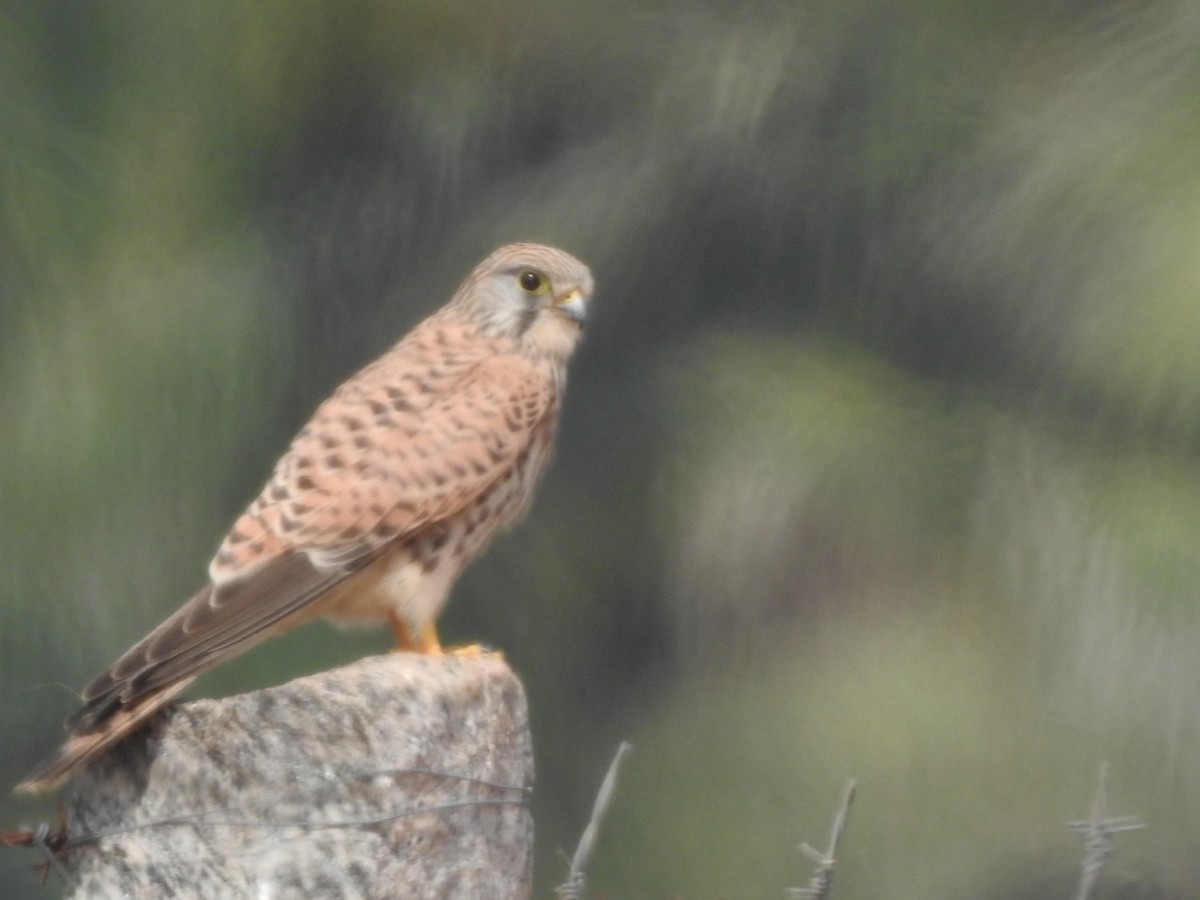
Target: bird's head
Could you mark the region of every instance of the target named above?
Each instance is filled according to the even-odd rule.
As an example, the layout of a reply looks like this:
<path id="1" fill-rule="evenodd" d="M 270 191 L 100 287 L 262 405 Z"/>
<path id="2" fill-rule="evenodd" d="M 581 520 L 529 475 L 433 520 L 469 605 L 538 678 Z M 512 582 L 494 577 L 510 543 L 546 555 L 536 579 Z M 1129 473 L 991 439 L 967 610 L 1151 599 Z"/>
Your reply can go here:
<path id="1" fill-rule="evenodd" d="M 529 351 L 541 355 L 565 359 L 574 348 L 580 335 L 593 289 L 593 278 L 587 266 L 566 252 L 549 246 L 529 243 L 518 243 L 500 247 L 480 263 L 464 282 L 455 296 L 453 304 L 465 310 L 489 333 L 510 338 Z"/>

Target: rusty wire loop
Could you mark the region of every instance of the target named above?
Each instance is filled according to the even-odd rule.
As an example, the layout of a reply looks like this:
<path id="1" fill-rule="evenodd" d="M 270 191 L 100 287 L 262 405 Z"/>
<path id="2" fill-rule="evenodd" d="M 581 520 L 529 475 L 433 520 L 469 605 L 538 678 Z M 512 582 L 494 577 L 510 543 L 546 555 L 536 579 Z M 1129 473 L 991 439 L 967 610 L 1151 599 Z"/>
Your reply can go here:
<path id="1" fill-rule="evenodd" d="M 66 845 L 65 813 L 60 801 L 59 808 L 60 826 L 53 830 L 47 823 L 41 823 L 33 830 L 8 830 L 0 832 L 0 847 L 29 847 L 38 851 L 43 860 L 34 866 L 35 871 L 40 870 L 40 884 L 44 885 L 51 871 L 55 872 L 65 884 L 70 885 L 73 881 L 56 856 Z"/>
<path id="2" fill-rule="evenodd" d="M 65 885 L 72 885 L 72 879 L 70 875 L 57 857 L 60 847 L 60 842 L 54 838 L 61 832 L 52 832 L 48 824 L 42 823 L 37 826 L 33 834 L 32 846 L 36 849 L 42 858 L 46 873 L 52 870 Z"/>

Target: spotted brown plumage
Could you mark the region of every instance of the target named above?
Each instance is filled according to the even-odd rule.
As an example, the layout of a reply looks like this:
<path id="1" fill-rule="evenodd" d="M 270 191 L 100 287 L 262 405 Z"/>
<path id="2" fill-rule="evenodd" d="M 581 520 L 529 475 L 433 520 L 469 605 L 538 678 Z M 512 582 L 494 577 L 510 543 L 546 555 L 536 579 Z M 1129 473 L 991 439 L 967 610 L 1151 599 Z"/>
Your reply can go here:
<path id="1" fill-rule="evenodd" d="M 230 530 L 210 564 L 208 584 L 85 688 L 82 707 L 68 722 L 71 734 L 59 753 L 17 788 L 37 792 L 55 787 L 78 766 L 132 731 L 202 672 L 299 623 L 314 618 L 391 621 L 402 649 L 440 653 L 434 624 L 458 575 L 495 535 L 524 515 L 550 454 L 566 381 L 566 363 L 576 345 L 593 284 L 588 267 L 564 251 L 536 244 L 514 244 L 498 249 L 474 269 L 447 305 L 414 328 L 405 338 L 338 388 L 296 436 L 263 489 Z"/>

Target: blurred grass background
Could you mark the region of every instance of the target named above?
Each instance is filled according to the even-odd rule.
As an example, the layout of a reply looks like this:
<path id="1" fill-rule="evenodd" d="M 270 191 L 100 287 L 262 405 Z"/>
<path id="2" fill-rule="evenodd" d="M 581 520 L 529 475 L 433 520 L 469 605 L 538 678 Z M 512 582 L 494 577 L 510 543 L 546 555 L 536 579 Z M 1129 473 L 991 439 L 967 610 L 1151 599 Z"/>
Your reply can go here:
<path id="1" fill-rule="evenodd" d="M 599 290 L 587 341 L 576 360 L 558 458 L 529 520 L 466 575 L 442 623 L 445 640 L 502 646 L 529 690 L 537 756 L 538 897 L 552 895 L 618 740 L 635 743 L 590 876 L 596 897 L 774 898 L 809 875 L 796 843 L 821 844 L 845 779 L 861 781 L 836 880 L 838 898 L 1071 897 L 1082 851 L 1063 821 L 1087 816 L 1100 761 L 1111 760 L 1113 812 L 1143 815 L 1151 827 L 1119 838 L 1100 897 L 1186 898 L 1200 889 L 1200 614 L 1196 602 L 1200 529 L 1200 6 L 1187 2 L 682 2 L 351 2 L 41 3 L 0 4 L 0 723 L 0 783 L 11 785 L 58 742 L 75 690 L 197 588 L 216 543 L 317 401 L 446 298 L 475 261 L 502 242 L 528 238 L 562 245 L 592 264 Z M 252 689 L 386 648 L 387 634 L 343 634 L 316 625 L 263 647 L 197 685 L 206 695 Z M 40 899 L 31 852 L 0 853 L 0 896 Z M 0 828 L 55 819 L 53 804 L 3 796 Z"/>

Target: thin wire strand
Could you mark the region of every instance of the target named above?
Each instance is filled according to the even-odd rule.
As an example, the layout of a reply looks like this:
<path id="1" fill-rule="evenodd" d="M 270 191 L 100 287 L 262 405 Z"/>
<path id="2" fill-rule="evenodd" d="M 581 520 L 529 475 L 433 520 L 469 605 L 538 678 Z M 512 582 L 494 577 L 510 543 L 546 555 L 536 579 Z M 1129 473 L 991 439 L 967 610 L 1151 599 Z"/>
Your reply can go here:
<path id="1" fill-rule="evenodd" d="M 312 830 L 369 827 L 431 812 L 440 812 L 469 807 L 514 805 L 529 806 L 528 799 L 471 798 L 470 799 L 401 810 L 370 817 L 316 822 L 300 820 L 226 820 L 204 821 L 203 817 L 220 811 L 205 811 L 112 828 L 68 838 L 63 844 L 62 850 L 116 836 L 141 831 L 167 827 L 247 828 L 278 829 L 290 828 Z"/>
<path id="2" fill-rule="evenodd" d="M 224 809 L 202 810 L 104 829 L 83 834 L 65 835 L 51 842 L 49 825 L 42 824 L 29 835 L 28 845 L 35 847 L 53 866 L 57 874 L 66 879 L 66 874 L 55 857 L 63 851 L 104 839 L 141 831 L 167 827 L 183 827 L 293 828 L 309 830 L 370 827 L 426 813 L 447 811 L 469 807 L 514 805 L 525 806 L 529 804 L 531 789 L 523 785 L 510 785 L 472 776 L 421 768 L 372 770 L 351 773 L 347 779 L 363 779 L 387 775 L 431 776 L 495 790 L 521 793 L 519 798 L 480 797 L 389 812 L 375 816 L 319 822 L 300 820 L 272 820 L 227 818 L 209 819 L 214 816 L 247 815 L 291 802 L 299 802 L 311 797 L 316 791 L 293 793 L 263 804 L 247 806 L 235 811 Z"/>

